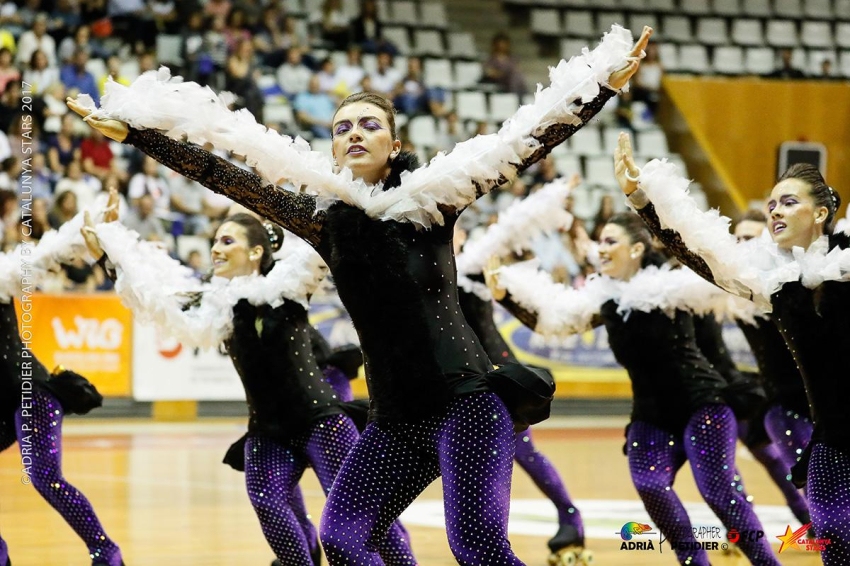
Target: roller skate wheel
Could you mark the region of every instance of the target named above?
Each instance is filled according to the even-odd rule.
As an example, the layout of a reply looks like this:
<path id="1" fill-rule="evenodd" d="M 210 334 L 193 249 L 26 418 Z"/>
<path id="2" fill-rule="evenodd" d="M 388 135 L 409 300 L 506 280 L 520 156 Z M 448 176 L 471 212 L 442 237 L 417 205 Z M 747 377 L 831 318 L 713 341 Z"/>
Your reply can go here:
<path id="1" fill-rule="evenodd" d="M 591 566 L 595 564 L 593 552 L 586 549 L 583 549 L 578 557 L 578 564 L 582 566 Z"/>
<path id="2" fill-rule="evenodd" d="M 560 549 L 556 554 L 551 554 L 548 561 L 550 566 L 576 566 L 578 563 L 578 556 L 577 549 L 573 548 Z"/>

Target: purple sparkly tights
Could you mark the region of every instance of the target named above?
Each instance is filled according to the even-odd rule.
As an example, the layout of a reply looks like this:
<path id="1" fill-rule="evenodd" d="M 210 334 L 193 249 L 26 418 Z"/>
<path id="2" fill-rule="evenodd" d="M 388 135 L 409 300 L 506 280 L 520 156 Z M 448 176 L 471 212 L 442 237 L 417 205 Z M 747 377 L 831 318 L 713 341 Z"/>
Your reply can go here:
<path id="1" fill-rule="evenodd" d="M 430 484 L 442 474 L 448 542 L 455 559 L 462 565 L 520 566 L 524 564 L 512 553 L 507 536 L 511 473 L 514 454 L 514 435 L 512 422 L 504 403 L 492 392 L 453 398 L 445 413 L 413 423 L 371 423 L 345 462 L 326 504 L 321 520 L 320 537 L 330 566 L 372 566 L 385 564 L 376 553 L 375 541 L 380 540 L 390 524 Z"/>
<path id="2" fill-rule="evenodd" d="M 850 455 L 821 443 L 816 443 L 813 447 L 808 469 L 807 480 L 808 495 L 814 529 L 818 539 L 829 539 L 830 543 L 826 545 L 821 555 L 824 566 L 850 566 L 850 533 L 847 528 L 850 523 Z"/>
<path id="3" fill-rule="evenodd" d="M 87 498 L 63 477 L 61 467 L 62 424 L 64 412 L 59 402 L 48 392 L 37 390 L 33 392 L 31 408 L 17 410 L 15 416 L 16 438 L 3 437 L 0 441 L 0 449 L 4 450 L 17 440 L 21 450 L 22 458 L 31 458 L 30 477 L 32 484 L 41 496 L 59 513 L 85 543 L 88 548 L 93 565 L 120 566 L 122 562 L 120 549 L 106 534 Z M 4 542 L 0 546 L 0 565 L 4 565 L 9 552 Z"/>
<path id="4" fill-rule="evenodd" d="M 687 459 L 690 463 L 697 487 L 705 500 L 727 529 L 755 531 L 764 530 L 751 505 L 745 498 L 739 477 L 735 474 L 736 425 L 733 413 L 727 405 L 712 404 L 701 407 L 693 414 L 682 435 L 678 436 L 645 422 L 635 421 L 630 425 L 627 442 L 630 472 L 635 486 L 652 520 L 671 543 L 686 543 L 694 541 L 691 522 L 680 499 L 672 488 L 676 474 Z M 752 563 L 767 566 L 779 565 L 766 538 L 753 542 L 742 538 L 738 545 Z M 681 564 L 706 566 L 710 563 L 704 550 L 687 550 L 677 546 L 676 553 Z"/>
<path id="5" fill-rule="evenodd" d="M 775 442 L 767 441 L 763 443 L 751 446 L 746 446 L 756 460 L 763 466 L 782 493 L 789 507 L 797 520 L 802 524 L 810 522 L 808 505 L 800 490 L 792 483 L 790 478 L 791 474 L 790 467 L 783 458 Z M 738 421 L 739 438 L 746 444 L 747 430 L 750 425 L 747 421 Z"/>
<path id="6" fill-rule="evenodd" d="M 811 438 L 813 431 L 813 426 L 810 419 L 795 412 L 784 408 L 778 404 L 770 407 L 765 416 L 764 426 L 769 436 L 779 449 L 781 457 L 786 464 L 790 468 L 796 464 Z"/>
<path id="7" fill-rule="evenodd" d="M 328 494 L 342 464 L 358 437 L 355 426 L 347 416 L 337 415 L 322 420 L 313 425 L 311 430 L 297 438 L 288 446 L 276 440 L 257 436 L 248 437 L 245 448 L 245 476 L 248 494 L 267 540 L 282 564 L 305 565 L 313 564 L 309 555 L 315 548 L 315 540 L 311 535 L 313 527 L 309 524 L 297 484 L 308 465 L 313 468 L 324 491 Z M 397 525 L 395 524 L 377 547 L 386 564 L 406 565 L 416 564 L 409 547 Z M 289 494 L 284 499 L 278 494 Z"/>
<path id="8" fill-rule="evenodd" d="M 558 514 L 559 525 L 570 525 L 577 529 L 580 537 L 584 537 L 584 530 L 581 515 L 572 502 L 564 484 L 555 468 L 548 458 L 536 449 L 532 440 L 531 429 L 517 434 L 515 446 L 515 459 L 518 465 L 525 471 L 547 498 L 551 500 L 555 506 Z"/>

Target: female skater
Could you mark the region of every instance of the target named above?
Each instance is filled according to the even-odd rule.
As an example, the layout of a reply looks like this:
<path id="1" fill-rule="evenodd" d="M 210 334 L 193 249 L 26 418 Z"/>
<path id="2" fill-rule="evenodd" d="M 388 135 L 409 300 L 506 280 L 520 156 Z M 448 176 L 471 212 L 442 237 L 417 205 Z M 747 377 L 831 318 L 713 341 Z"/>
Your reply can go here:
<path id="1" fill-rule="evenodd" d="M 563 209 L 566 198 L 580 181 L 580 177 L 574 176 L 568 181 L 558 180 L 545 186 L 501 213 L 497 222 L 489 226 L 483 236 L 467 246 L 467 252 L 461 251 L 466 241 L 466 233 L 457 225 L 455 229 L 454 245 L 458 268 L 460 306 L 464 317 L 481 343 L 490 360 L 497 365 L 519 362 L 495 325 L 492 298 L 485 284 L 482 268 L 492 250 L 515 251 L 529 247 L 535 236 L 546 231 L 570 227 L 573 217 Z M 535 484 L 553 503 L 557 511 L 559 528 L 555 536 L 548 541 L 550 552 L 549 562 L 553 565 L 579 563 L 584 564 L 592 560 L 592 554 L 584 549 L 584 527 L 579 510 L 573 503 L 557 470 L 547 457 L 535 447 L 530 429 L 517 433 L 515 447 L 515 461 L 530 477 Z"/>
<path id="2" fill-rule="evenodd" d="M 116 288 L 126 304 L 141 318 L 154 321 L 157 325 L 186 344 L 201 347 L 217 346 L 222 340 L 244 385 L 251 415 L 244 445 L 244 461 L 233 465 L 244 470 L 248 493 L 266 538 L 281 564 L 303 565 L 319 564 L 320 554 L 315 530 L 306 517 L 297 484 L 307 466 L 313 468 L 326 494 L 359 435 L 352 421 L 343 413 L 333 389 L 325 384 L 312 352 L 311 337 L 306 308 L 307 299 L 327 271 L 320 258 L 307 245 L 299 244 L 284 261 L 275 263 L 272 254 L 273 241 L 282 237 L 282 232 L 266 227 L 253 215 L 239 214 L 226 218 L 217 231 L 211 253 L 214 276 L 221 278 L 205 286 L 159 248 L 137 240 L 137 235 L 116 223 L 85 227 L 86 242 L 94 258 L 113 261 L 118 271 Z M 385 564 L 416 564 L 396 525 L 379 547 Z M 180 301 L 175 292 L 196 297 L 190 303 Z"/>
<path id="3" fill-rule="evenodd" d="M 408 174 L 415 164 L 396 138 L 392 105 L 385 99 L 366 92 L 346 98 L 333 119 L 333 155 L 341 172 L 330 171 L 326 158 L 260 127 L 245 113 L 234 116 L 211 93 L 191 84 L 161 83 L 154 73 L 139 79 L 138 96 L 153 95 L 157 102 L 124 104 L 135 91 L 115 89 L 116 97 L 87 121 L 113 139 L 132 144 L 168 166 L 284 226 L 314 246 L 329 266 L 341 298 L 352 319 L 363 347 L 373 420 L 347 459 L 330 494 L 322 516 L 321 540 L 331 566 L 382 564 L 374 549 L 396 517 L 435 479 L 442 474 L 449 546 L 460 564 L 520 565 L 506 537 L 514 438 L 513 419 L 505 402 L 490 389 L 491 365 L 478 340 L 465 323 L 457 299 L 451 231 L 459 213 L 475 199 L 538 160 L 587 122 L 632 76 L 651 32 L 648 28 L 633 48 L 629 32 L 615 27 L 594 51 L 563 63 L 552 71 L 553 85 L 537 93 L 535 103 L 522 108 L 496 135 L 475 137 L 424 168 Z M 129 120 L 137 127 L 157 127 L 241 151 L 267 178 L 303 186 L 316 195 L 284 191 L 193 146 L 174 141 L 152 130 L 141 130 L 110 118 Z M 71 108 L 86 116 L 90 110 L 70 100 Z M 142 115 L 155 104 L 157 117 Z M 143 111 L 131 118 L 134 107 Z"/>
<path id="4" fill-rule="evenodd" d="M 703 298 L 705 286 L 696 276 L 682 270 L 658 270 L 663 260 L 651 247 L 651 236 L 637 215 L 624 213 L 614 215 L 602 229 L 598 252 L 602 276 L 591 280 L 580 290 L 569 289 L 522 265 L 503 268 L 490 282 L 491 292 L 526 326 L 543 334 L 570 334 L 604 323 L 612 351 L 631 379 L 634 399 L 626 446 L 632 480 L 652 520 L 671 543 L 681 564 L 708 565 L 707 554 L 695 541 L 687 513 L 672 487 L 679 468 L 689 460 L 700 493 L 728 530 L 764 531 L 745 495 L 739 491 L 735 465 L 736 425 L 734 414 L 724 400 L 725 379 L 706 361 L 696 344 L 692 315 L 682 309 Z M 741 540 L 740 547 L 754 565 L 778 565 L 767 540 Z"/>
<path id="5" fill-rule="evenodd" d="M 753 456 L 765 469 L 770 477 L 780 490 L 796 519 L 803 525 L 810 523 L 810 518 L 807 501 L 790 479 L 790 470 L 794 463 L 789 463 L 782 457 L 780 449 L 771 439 L 765 427 L 765 421 L 767 406 L 767 397 L 764 389 L 758 382 L 758 374 L 740 372 L 736 367 L 723 338 L 721 325 L 713 313 L 694 317 L 697 345 L 710 363 L 728 382 L 727 397 L 737 420 L 739 438 Z M 730 296 L 729 300 L 736 300 Z"/>
<path id="6" fill-rule="evenodd" d="M 772 190 L 768 206 L 772 243 L 763 243 L 745 247 L 737 243 L 726 228 L 728 220 L 700 212 L 685 192 L 688 182 L 669 164 L 655 160 L 639 170 L 634 162 L 628 137 L 622 133 L 615 159 L 615 170 L 622 189 L 653 231 L 680 260 L 708 280 L 772 310 L 772 317 L 799 367 L 805 385 L 815 428 L 807 450 L 810 456 L 799 463 L 807 465 L 808 495 L 813 525 L 818 538 L 831 541 L 820 548 L 825 565 L 845 564 L 850 553 L 850 537 L 846 528 L 850 521 L 850 413 L 847 400 L 850 396 L 850 382 L 835 370 L 835 354 L 850 349 L 850 319 L 846 315 L 850 302 L 850 288 L 842 279 L 850 269 L 847 234 L 830 234 L 840 198 L 814 167 L 800 164 L 789 167 Z"/>
<path id="7" fill-rule="evenodd" d="M 68 222 L 57 232 L 47 232 L 31 254 L 19 249 L 0 258 L 0 327 L 5 339 L 0 374 L 0 451 L 5 450 L 17 440 L 23 456 L 30 456 L 32 462 L 27 476 L 40 495 L 61 515 L 87 546 L 93 566 L 122 566 L 123 562 L 119 547 L 106 533 L 87 498 L 63 477 L 61 465 L 62 424 L 65 414 L 85 414 L 102 404 L 102 398 L 90 382 L 76 373 L 58 368 L 51 374 L 29 349 L 30 337 L 24 343 L 19 332 L 18 317 L 13 300 L 15 296 L 21 296 L 23 284 L 32 290 L 49 268 L 72 256 L 72 243 L 79 235 L 81 216 Z M 11 565 L 6 542 L 0 537 L 0 564 Z M 113 211 L 117 215 L 117 199 Z"/>
<path id="8" fill-rule="evenodd" d="M 744 302 L 751 308 L 741 309 L 749 315 L 736 317 L 738 326 L 742 331 L 752 351 L 760 373 L 763 377 L 768 398 L 765 409 L 763 427 L 778 450 L 786 467 L 791 468 L 796 465 L 812 437 L 813 428 L 804 384 L 796 363 L 775 324 L 753 304 Z M 767 227 L 766 217 L 759 211 L 749 211 L 734 227 L 734 235 L 739 242 L 759 238 Z M 795 515 L 802 524 L 808 523 L 809 511 L 806 503 L 805 515 L 792 506 Z"/>

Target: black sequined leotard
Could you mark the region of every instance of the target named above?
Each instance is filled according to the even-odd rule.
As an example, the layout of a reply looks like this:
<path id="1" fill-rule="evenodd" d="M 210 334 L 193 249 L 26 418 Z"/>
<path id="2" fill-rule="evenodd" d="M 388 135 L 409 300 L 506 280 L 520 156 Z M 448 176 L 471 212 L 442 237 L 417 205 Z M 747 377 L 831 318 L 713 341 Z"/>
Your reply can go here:
<path id="1" fill-rule="evenodd" d="M 496 326 L 492 300 L 484 300 L 474 293 L 459 288 L 459 299 L 462 313 L 481 343 L 490 360 L 497 365 L 509 362 L 517 362 L 516 357 Z M 470 279 L 483 282 L 483 276 L 470 276 Z"/>
<path id="2" fill-rule="evenodd" d="M 174 141 L 156 132 L 131 129 L 125 142 L 134 145 L 167 166 L 273 220 L 313 245 L 328 265 L 336 283 L 341 300 L 351 316 L 363 350 L 372 418 L 411 421 L 442 411 L 452 396 L 486 390 L 482 375 L 492 368 L 485 351 L 464 319 L 458 301 L 454 257 L 452 247 L 453 227 L 460 210 L 445 210 L 446 224 L 423 232 L 411 224 L 370 218 L 363 210 L 340 202 L 317 214 L 315 197 L 283 191 L 199 148 Z M 515 168 L 520 171 L 542 158 L 594 116 L 615 93 L 605 88 L 578 112 L 579 124 L 553 124 L 537 137 L 542 147 Z M 413 166 L 399 157 L 383 187 L 389 190 L 399 185 L 401 170 Z M 504 181 L 503 177 L 476 189 L 481 194 Z"/>
<path id="3" fill-rule="evenodd" d="M 769 404 L 778 404 L 782 407 L 806 417 L 810 417 L 805 387 L 796 363 L 783 338 L 773 321 L 763 318 L 757 318 L 754 325 L 739 320 L 738 325 L 750 346 L 760 372 L 763 377 Z"/>
<path id="4" fill-rule="evenodd" d="M 598 317 L 594 317 L 594 324 L 605 324 L 610 347 L 616 359 L 628 372 L 633 392 L 632 420 L 647 422 L 676 434 L 683 433 L 689 419 L 700 406 L 710 403 L 722 403 L 726 381 L 709 362 L 697 346 L 692 315 L 678 310 L 672 318 L 658 308 L 649 312 L 633 311 L 625 315 L 618 312 L 618 304 L 614 299 L 603 303 Z M 501 303 L 529 328 L 534 329 L 537 325 L 537 314 L 521 307 L 507 295 Z"/>
<path id="5" fill-rule="evenodd" d="M 250 413 L 248 433 L 281 438 L 292 438 L 306 432 L 315 421 L 340 412 L 338 396 L 324 380 L 313 353 L 313 344 L 306 310 L 297 302 L 285 300 L 283 304 L 275 308 L 266 305 L 255 306 L 243 299 L 233 307 L 233 332 L 224 343 L 245 389 Z"/>
<path id="6" fill-rule="evenodd" d="M 850 309 L 850 284 L 834 281 L 826 281 L 814 289 L 805 288 L 800 281 L 787 283 L 770 297 L 773 309 L 771 317 L 791 352 L 803 379 L 815 428 L 812 440 L 823 442 L 850 455 L 850 411 L 847 406 L 850 395 L 850 382 L 841 369 L 839 360 L 844 352 L 850 351 Z M 710 282 L 714 282 L 713 274 L 704 260 L 689 250 L 676 231 L 661 228 L 655 207 L 650 203 L 637 211 L 652 231 L 679 260 Z M 846 248 L 850 243 L 846 234 L 829 235 L 829 248 Z"/>

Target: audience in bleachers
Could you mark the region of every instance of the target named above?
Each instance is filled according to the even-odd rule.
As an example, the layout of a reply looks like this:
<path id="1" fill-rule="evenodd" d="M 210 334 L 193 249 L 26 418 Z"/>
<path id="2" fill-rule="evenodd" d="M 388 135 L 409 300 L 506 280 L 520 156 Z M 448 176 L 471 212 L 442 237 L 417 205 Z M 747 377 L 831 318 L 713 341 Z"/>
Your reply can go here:
<path id="1" fill-rule="evenodd" d="M 415 23 L 392 2 L 360 0 L 358 12 L 350 1 L 328 0 L 322 2 L 255 0 L 0 0 L 0 243 L 5 250 L 20 241 L 18 195 L 21 169 L 27 170 L 35 240 L 49 227 L 57 228 L 89 203 L 104 203 L 109 185 L 120 188 L 120 218 L 145 238 L 160 241 L 174 253 L 180 240 L 189 262 L 199 275 L 205 262 L 195 242 L 179 238 L 209 238 L 230 207 L 230 201 L 159 166 L 130 147 L 111 142 L 67 111 L 65 96 L 83 92 L 98 100 L 109 80 L 125 84 L 158 65 L 157 55 L 174 73 L 237 95 L 237 107 L 247 108 L 261 121 L 280 132 L 312 139 L 331 137 L 330 120 L 339 99 L 364 89 L 392 97 L 401 114 L 398 122 L 406 147 L 426 159 L 478 133 L 491 133 L 527 92 L 527 82 L 505 32 L 494 35 L 489 54 L 477 54 L 472 33 L 446 29 L 445 11 L 431 10 L 441 21 Z M 818 16 L 830 26 L 825 48 L 809 47 L 811 31 L 794 22 L 798 35 L 776 43 L 769 15 L 741 15 L 757 39 L 749 41 L 733 23 L 733 15 L 660 13 L 648 14 L 661 26 L 629 94 L 620 97 L 601 113 L 598 123 L 607 129 L 652 127 L 662 74 L 691 69 L 682 63 L 691 45 L 703 50 L 708 72 L 722 47 L 732 45 L 741 59 L 754 55 L 776 54 L 779 63 L 757 73 L 785 78 L 849 76 L 850 54 L 831 50 L 850 48 L 850 23 Z M 579 171 L 608 150 L 602 130 L 592 128 L 598 140 L 583 148 L 573 141 L 508 186 L 480 200 L 463 216 L 462 224 L 470 229 L 490 222 L 512 202 L 560 175 Z M 577 192 L 576 214 L 592 227 L 614 208 L 598 176 Z M 564 26 L 562 38 L 586 44 L 610 18 L 634 20 L 640 15 L 623 0 L 616 13 L 587 3 L 583 19 L 593 24 L 576 36 Z M 68 263 L 53 288 L 106 289 L 101 273 L 79 261 Z M 579 262 L 563 246 L 558 234 L 539 247 L 564 280 L 580 276 Z M 455 90 L 484 91 L 475 108 L 455 104 Z M 24 132 L 22 119 L 22 79 L 33 102 L 33 119 Z M 550 0 L 518 4 L 502 3 L 526 11 L 560 5 Z M 719 42 L 697 45 L 710 31 L 720 33 Z M 24 155 L 23 141 L 31 142 L 38 151 Z M 216 153 L 243 168 L 245 163 L 225 153 Z M 689 32 L 676 42 L 674 24 Z M 416 12 L 425 15 L 424 3 L 416 1 Z M 264 111 L 271 105 L 286 112 Z M 307 6 L 322 6 L 310 15 Z M 752 43 L 735 44 L 737 36 Z M 700 19 L 713 18 L 710 26 Z"/>

